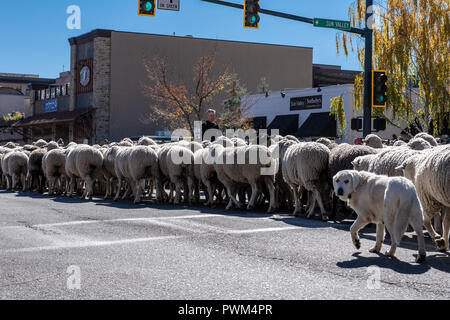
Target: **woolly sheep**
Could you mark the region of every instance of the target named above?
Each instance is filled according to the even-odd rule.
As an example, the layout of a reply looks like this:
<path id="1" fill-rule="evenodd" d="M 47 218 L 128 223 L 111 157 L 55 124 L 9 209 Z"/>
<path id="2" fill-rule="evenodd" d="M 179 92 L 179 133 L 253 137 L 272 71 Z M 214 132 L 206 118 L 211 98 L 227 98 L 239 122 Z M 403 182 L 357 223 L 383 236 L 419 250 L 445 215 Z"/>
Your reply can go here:
<path id="1" fill-rule="evenodd" d="M 191 204 L 193 200 L 193 192 L 195 180 L 194 173 L 194 153 L 187 148 L 177 144 L 173 144 L 160 149 L 158 153 L 158 158 L 160 171 L 160 175 L 167 177 L 169 177 L 171 183 L 173 183 L 175 187 L 175 195 L 174 204 L 179 204 L 181 201 L 181 189 L 184 189 L 184 198 Z M 160 180 L 158 182 L 159 194 L 165 193 L 163 190 L 163 185 Z"/>
<path id="2" fill-rule="evenodd" d="M 8 142 L 4 147 L 9 149 L 13 149 L 17 147 L 17 146 L 16 144 L 12 142 Z"/>
<path id="3" fill-rule="evenodd" d="M 116 201 L 120 193 L 121 184 L 124 179 L 128 179 L 132 190 L 135 197 L 133 202 L 136 204 L 140 202 L 146 179 L 151 178 L 157 178 L 158 174 L 158 158 L 156 152 L 151 148 L 145 145 L 142 145 L 130 148 L 123 148 L 117 152 L 115 160 L 115 170 L 118 181 L 118 190 L 115 199 Z"/>
<path id="4" fill-rule="evenodd" d="M 218 178 L 226 188 L 230 200 L 226 208 L 228 211 L 234 204 L 240 209 L 240 203 L 236 200 L 237 184 L 250 184 L 252 192 L 247 208 L 248 210 L 254 208 L 257 198 L 262 190 L 260 186 L 265 185 L 270 195 L 268 212 L 272 212 L 275 208 L 275 190 L 274 183 L 276 171 L 275 162 L 268 148 L 261 145 L 248 145 L 240 147 L 229 147 L 225 148 L 221 147 L 216 148 L 217 152 L 217 159 L 225 159 L 224 163 L 219 163 L 223 161 L 217 161 L 214 165 Z M 250 159 L 255 160 L 252 164 Z"/>
<path id="5" fill-rule="evenodd" d="M 156 145 L 156 142 L 150 138 L 148 137 L 141 137 L 138 142 L 137 144 L 140 145 L 150 146 L 151 145 Z"/>
<path id="6" fill-rule="evenodd" d="M 414 136 L 414 140 L 416 138 L 421 138 L 427 141 L 432 146 L 438 146 L 437 140 L 434 137 L 427 133 L 423 132 L 417 134 Z"/>
<path id="7" fill-rule="evenodd" d="M 449 213 L 450 203 L 450 146 L 437 147 L 430 151 L 419 154 L 404 161 L 398 168 L 403 171 L 405 176 L 415 184 L 417 192 L 425 213 L 424 225 L 432 238 L 436 243 L 439 250 L 446 251 L 449 245 L 449 217 L 444 217 L 444 239 L 441 239 L 431 224 L 431 220 L 437 211 L 442 210 L 445 215 Z"/>
<path id="8" fill-rule="evenodd" d="M 403 174 L 402 170 L 398 168 L 405 160 L 413 156 L 421 153 L 422 151 L 413 150 L 406 147 L 394 147 L 392 148 L 388 148 L 380 153 L 373 156 L 366 156 L 362 159 L 358 157 L 354 160 L 353 164 L 355 169 L 360 171 L 362 170 L 367 171 L 381 175 L 394 176 L 402 176 Z"/>
<path id="9" fill-rule="evenodd" d="M 95 179 L 102 178 L 102 173 L 103 157 L 100 151 L 88 145 L 78 145 L 69 151 L 66 160 L 66 173 L 70 181 L 69 197 L 73 195 L 75 184 L 75 178 L 79 178 L 85 182 L 85 189 L 82 196 L 83 200 L 87 196 L 91 201 L 93 194 L 93 187 Z"/>
<path id="10" fill-rule="evenodd" d="M 46 154 L 46 150 L 40 148 L 35 150 L 30 154 L 27 167 L 28 169 L 27 175 L 27 179 L 31 190 L 35 184 L 39 192 L 42 193 L 45 185 L 45 178 L 44 173 L 42 169 L 42 160 L 45 154 Z M 36 182 L 36 184 L 33 183 Z"/>
<path id="11" fill-rule="evenodd" d="M 368 134 L 364 140 L 363 140 L 366 145 L 371 147 L 374 148 L 383 148 L 383 144 L 381 138 L 378 136 L 374 134 Z"/>
<path id="12" fill-rule="evenodd" d="M 14 190 L 17 185 L 17 180 L 20 179 L 22 186 L 22 191 L 26 191 L 26 178 L 27 172 L 28 156 L 24 152 L 16 151 L 8 153 L 3 157 L 2 162 L 2 170 L 7 180 L 8 190 Z"/>
<path id="13" fill-rule="evenodd" d="M 398 140 L 394 142 L 393 146 L 396 147 L 403 146 L 407 144 L 405 141 L 401 140 Z"/>
<path id="14" fill-rule="evenodd" d="M 65 168 L 66 164 L 66 155 L 64 150 L 59 148 L 48 151 L 43 157 L 42 162 L 42 169 L 46 178 L 48 182 L 49 194 L 50 196 L 54 194 L 57 184 L 59 185 L 59 192 L 62 193 L 63 191 L 64 181 L 66 177 L 66 172 Z"/>
<path id="15" fill-rule="evenodd" d="M 270 146 L 269 148 L 274 158 L 277 163 L 277 170 L 275 178 L 275 191 L 276 199 L 275 204 L 277 208 L 284 205 L 291 205 L 293 197 L 292 191 L 290 187 L 283 178 L 283 173 L 282 169 L 283 165 L 283 158 L 288 148 L 293 145 L 297 143 L 294 139 L 288 139 L 284 138 L 277 143 Z"/>
<path id="16" fill-rule="evenodd" d="M 48 143 L 46 147 L 47 151 L 54 150 L 54 149 L 58 149 L 59 147 L 58 143 L 54 141 L 52 141 Z"/>
<path id="17" fill-rule="evenodd" d="M 328 199 L 331 189 L 327 174 L 330 151 L 327 147 L 320 143 L 314 142 L 302 142 L 294 145 L 288 148 L 283 158 L 283 176 L 286 182 L 290 185 L 294 192 L 295 209 L 293 214 L 296 215 L 300 210 L 299 196 L 304 188 L 309 191 L 314 195 L 307 216 L 309 219 L 314 212 L 315 202 L 318 202 L 322 215 L 323 220 L 328 220 L 325 207 L 328 203 Z"/>
<path id="18" fill-rule="evenodd" d="M 407 145 L 410 149 L 417 150 L 421 150 L 428 149 L 432 148 L 431 144 L 422 138 L 418 137 L 410 140 Z"/>
<path id="19" fill-rule="evenodd" d="M 47 144 L 47 142 L 45 140 L 41 139 L 37 140 L 39 141 L 33 142 L 33 145 L 37 146 L 41 148 L 45 147 Z"/>

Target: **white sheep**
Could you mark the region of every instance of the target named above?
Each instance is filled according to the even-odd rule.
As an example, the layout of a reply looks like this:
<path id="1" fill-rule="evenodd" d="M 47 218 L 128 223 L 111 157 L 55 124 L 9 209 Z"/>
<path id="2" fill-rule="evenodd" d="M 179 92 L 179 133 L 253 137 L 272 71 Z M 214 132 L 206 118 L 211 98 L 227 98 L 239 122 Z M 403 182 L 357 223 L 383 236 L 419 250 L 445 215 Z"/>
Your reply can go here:
<path id="1" fill-rule="evenodd" d="M 378 136 L 374 134 L 368 134 L 363 141 L 366 145 L 371 147 L 374 148 L 382 148 L 384 147 L 382 141 L 382 139 Z"/>
<path id="2" fill-rule="evenodd" d="M 152 139 L 148 137 L 141 137 L 138 142 L 137 144 L 140 145 L 150 146 L 151 145 L 156 145 L 156 142 Z"/>
<path id="3" fill-rule="evenodd" d="M 16 188 L 18 179 L 21 181 L 22 187 L 22 191 L 26 191 L 26 180 L 28 160 L 28 156 L 24 152 L 18 151 L 14 151 L 6 154 L 2 159 L 2 171 L 6 178 L 7 182 L 7 186 L 8 190 L 13 190 Z"/>
<path id="4" fill-rule="evenodd" d="M 239 147 L 230 147 L 224 148 L 220 146 L 216 148 L 217 152 L 216 160 L 214 166 L 218 178 L 226 188 L 230 200 L 226 208 L 228 211 L 234 205 L 240 208 L 240 204 L 236 198 L 237 188 L 239 184 L 250 184 L 252 192 L 247 207 L 248 210 L 254 208 L 259 193 L 263 191 L 261 186 L 265 186 L 269 193 L 269 205 L 268 212 L 272 212 L 275 208 L 275 189 L 274 185 L 276 170 L 276 163 L 267 147 L 260 145 L 250 145 Z"/>
<path id="5" fill-rule="evenodd" d="M 42 169 L 46 178 L 48 182 L 49 195 L 52 196 L 55 192 L 56 187 L 61 194 L 64 190 L 64 183 L 66 176 L 66 172 L 65 168 L 66 162 L 66 155 L 63 149 L 57 148 L 59 149 L 53 149 L 47 152 L 44 156 L 42 160 Z"/>
<path id="6" fill-rule="evenodd" d="M 438 146 L 438 144 L 435 138 L 429 134 L 425 132 L 422 132 L 417 134 L 414 136 L 414 140 L 416 138 L 421 138 L 427 141 L 430 145 L 434 147 L 434 146 Z"/>
<path id="7" fill-rule="evenodd" d="M 28 163 L 27 167 L 28 169 L 27 174 L 27 178 L 30 189 L 32 189 L 33 185 L 37 185 L 37 188 L 40 193 L 43 193 L 45 182 L 45 177 L 44 173 L 42 169 L 42 162 L 43 158 L 47 151 L 44 149 L 39 148 L 33 151 L 32 151 L 28 159 Z M 33 183 L 36 182 L 36 184 Z"/>
<path id="8" fill-rule="evenodd" d="M 450 146 L 437 147 L 407 159 L 397 168 L 403 171 L 405 176 L 415 184 L 418 196 L 422 204 L 425 214 L 424 225 L 431 237 L 435 242 L 439 250 L 444 251 L 448 250 L 449 244 L 449 240 L 450 218 L 446 215 L 450 214 Z M 440 209 L 445 216 L 443 231 L 444 239 L 440 238 L 431 224 L 431 220 Z"/>
<path id="9" fill-rule="evenodd" d="M 175 193 L 174 204 L 179 204 L 181 201 L 181 189 L 184 189 L 184 199 L 192 203 L 193 199 L 193 193 L 195 180 L 194 173 L 194 154 L 191 150 L 176 143 L 166 145 L 158 151 L 159 168 L 160 168 L 157 191 L 159 195 L 157 198 L 165 197 L 166 194 L 164 190 L 164 181 L 168 178 L 175 187 Z M 171 185 L 171 191 L 173 190 Z"/>
<path id="10" fill-rule="evenodd" d="M 70 185 L 69 196 L 72 196 L 74 192 L 75 182 L 75 178 L 80 178 L 85 184 L 85 189 L 82 196 L 83 200 L 87 196 L 91 200 L 93 196 L 93 186 L 96 179 L 102 179 L 103 154 L 98 150 L 88 145 L 79 145 L 69 150 L 66 160 L 66 173 L 70 181 Z"/>
<path id="11" fill-rule="evenodd" d="M 291 146 L 287 150 L 284 156 L 282 165 L 283 177 L 293 190 L 295 206 L 294 215 L 300 212 L 300 195 L 304 188 L 312 193 L 312 202 L 310 205 L 307 217 L 310 218 L 314 212 L 316 200 L 318 202 L 322 215 L 323 221 L 328 219 L 325 206 L 328 204 L 328 199 L 331 191 L 331 187 L 328 178 L 328 166 L 330 151 L 325 145 L 315 142 L 301 142 Z"/>
<path id="12" fill-rule="evenodd" d="M 422 138 L 418 137 L 415 137 L 408 142 L 407 145 L 410 149 L 417 150 L 421 150 L 428 149 L 432 148 L 432 145 L 427 141 Z"/>
<path id="13" fill-rule="evenodd" d="M 396 176 L 403 176 L 402 170 L 397 168 L 399 166 L 407 159 L 421 153 L 423 151 L 413 150 L 405 146 L 400 147 L 383 148 L 386 149 L 374 155 L 359 157 L 354 160 L 353 163 L 355 170 L 361 171 L 362 170 L 371 172 L 379 175 Z"/>
<path id="14" fill-rule="evenodd" d="M 135 205 L 141 201 L 142 193 L 145 186 L 145 180 L 148 179 L 153 178 L 157 179 L 158 175 L 158 158 L 156 152 L 148 146 L 142 145 L 134 147 L 125 147 L 121 148 L 115 147 L 116 151 L 115 164 L 115 173 L 118 179 L 118 186 L 117 193 L 114 200 L 117 200 L 120 194 L 121 187 L 124 180 L 128 181 L 135 197 L 134 200 Z M 127 192 L 125 194 L 126 197 Z"/>

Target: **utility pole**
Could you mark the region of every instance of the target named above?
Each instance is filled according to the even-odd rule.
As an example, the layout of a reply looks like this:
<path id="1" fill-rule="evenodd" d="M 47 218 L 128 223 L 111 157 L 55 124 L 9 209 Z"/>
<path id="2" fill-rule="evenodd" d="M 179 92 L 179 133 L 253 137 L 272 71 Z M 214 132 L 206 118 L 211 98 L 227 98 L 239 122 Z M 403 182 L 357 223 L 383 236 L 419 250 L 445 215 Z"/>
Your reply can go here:
<path id="1" fill-rule="evenodd" d="M 372 132 L 372 68 L 373 46 L 373 0 L 366 0 L 365 29 L 350 27 L 348 21 L 346 27 L 338 27 L 337 23 L 332 28 L 352 33 L 358 34 L 365 38 L 365 52 L 364 75 L 364 100 L 363 109 L 363 132 L 364 138 Z M 286 19 L 312 24 L 316 26 L 323 27 L 323 25 L 316 25 L 314 21 L 321 20 L 326 20 L 324 19 L 314 19 L 264 9 L 260 8 L 259 13 L 279 17 Z M 201 1 L 234 8 L 243 9 L 243 5 L 220 0 L 201 0 Z M 330 22 L 326 27 L 330 27 Z"/>
<path id="2" fill-rule="evenodd" d="M 365 43 L 365 52 L 364 75 L 364 95 L 363 118 L 363 136 L 365 137 L 371 133 L 372 129 L 372 103 L 371 99 L 372 93 L 372 68 L 373 46 L 373 32 L 372 28 L 373 24 L 373 0 L 366 0 L 366 4 L 365 27 L 364 31 Z"/>

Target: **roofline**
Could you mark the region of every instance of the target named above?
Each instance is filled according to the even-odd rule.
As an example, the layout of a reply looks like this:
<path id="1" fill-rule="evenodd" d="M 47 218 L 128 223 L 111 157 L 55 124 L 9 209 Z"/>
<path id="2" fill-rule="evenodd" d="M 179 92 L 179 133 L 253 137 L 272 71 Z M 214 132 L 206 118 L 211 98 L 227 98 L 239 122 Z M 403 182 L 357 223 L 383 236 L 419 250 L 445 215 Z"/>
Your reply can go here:
<path id="1" fill-rule="evenodd" d="M 114 30 L 104 29 L 95 29 L 87 33 L 83 34 L 79 36 L 70 38 L 68 40 L 71 46 L 72 45 L 78 45 L 83 44 L 89 42 L 98 37 L 101 37 L 110 38 L 113 31 Z"/>
<path id="2" fill-rule="evenodd" d="M 40 84 L 50 84 L 55 83 L 56 79 L 44 78 L 37 78 L 9 77 L 4 77 L 0 76 L 0 82 L 20 83 L 29 84 L 27 83 L 35 84 L 39 83 Z"/>
<path id="3" fill-rule="evenodd" d="M 145 35 L 161 37 L 174 38 L 188 39 L 193 40 L 203 40 L 225 42 L 248 44 L 264 45 L 273 46 L 293 48 L 298 48 L 314 50 L 312 47 L 298 46 L 278 44 L 251 42 L 231 40 L 216 39 L 206 38 L 201 38 L 189 36 L 181 36 L 171 35 L 157 34 L 137 32 L 127 31 L 122 31 L 101 29 L 97 29 L 90 32 L 77 37 L 70 38 L 69 41 L 71 45 L 76 44 L 82 44 L 91 41 L 97 37 L 111 37 L 111 33 L 125 33 L 139 35 Z"/>

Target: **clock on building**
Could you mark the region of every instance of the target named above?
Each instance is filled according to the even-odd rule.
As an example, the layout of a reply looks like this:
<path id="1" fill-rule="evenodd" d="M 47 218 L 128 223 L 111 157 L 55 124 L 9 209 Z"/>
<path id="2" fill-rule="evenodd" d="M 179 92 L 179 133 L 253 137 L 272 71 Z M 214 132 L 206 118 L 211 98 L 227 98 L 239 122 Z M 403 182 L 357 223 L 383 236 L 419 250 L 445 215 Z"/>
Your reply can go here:
<path id="1" fill-rule="evenodd" d="M 89 84 L 90 80 L 90 68 L 86 65 L 82 67 L 80 73 L 80 84 L 84 87 L 85 87 Z"/>

